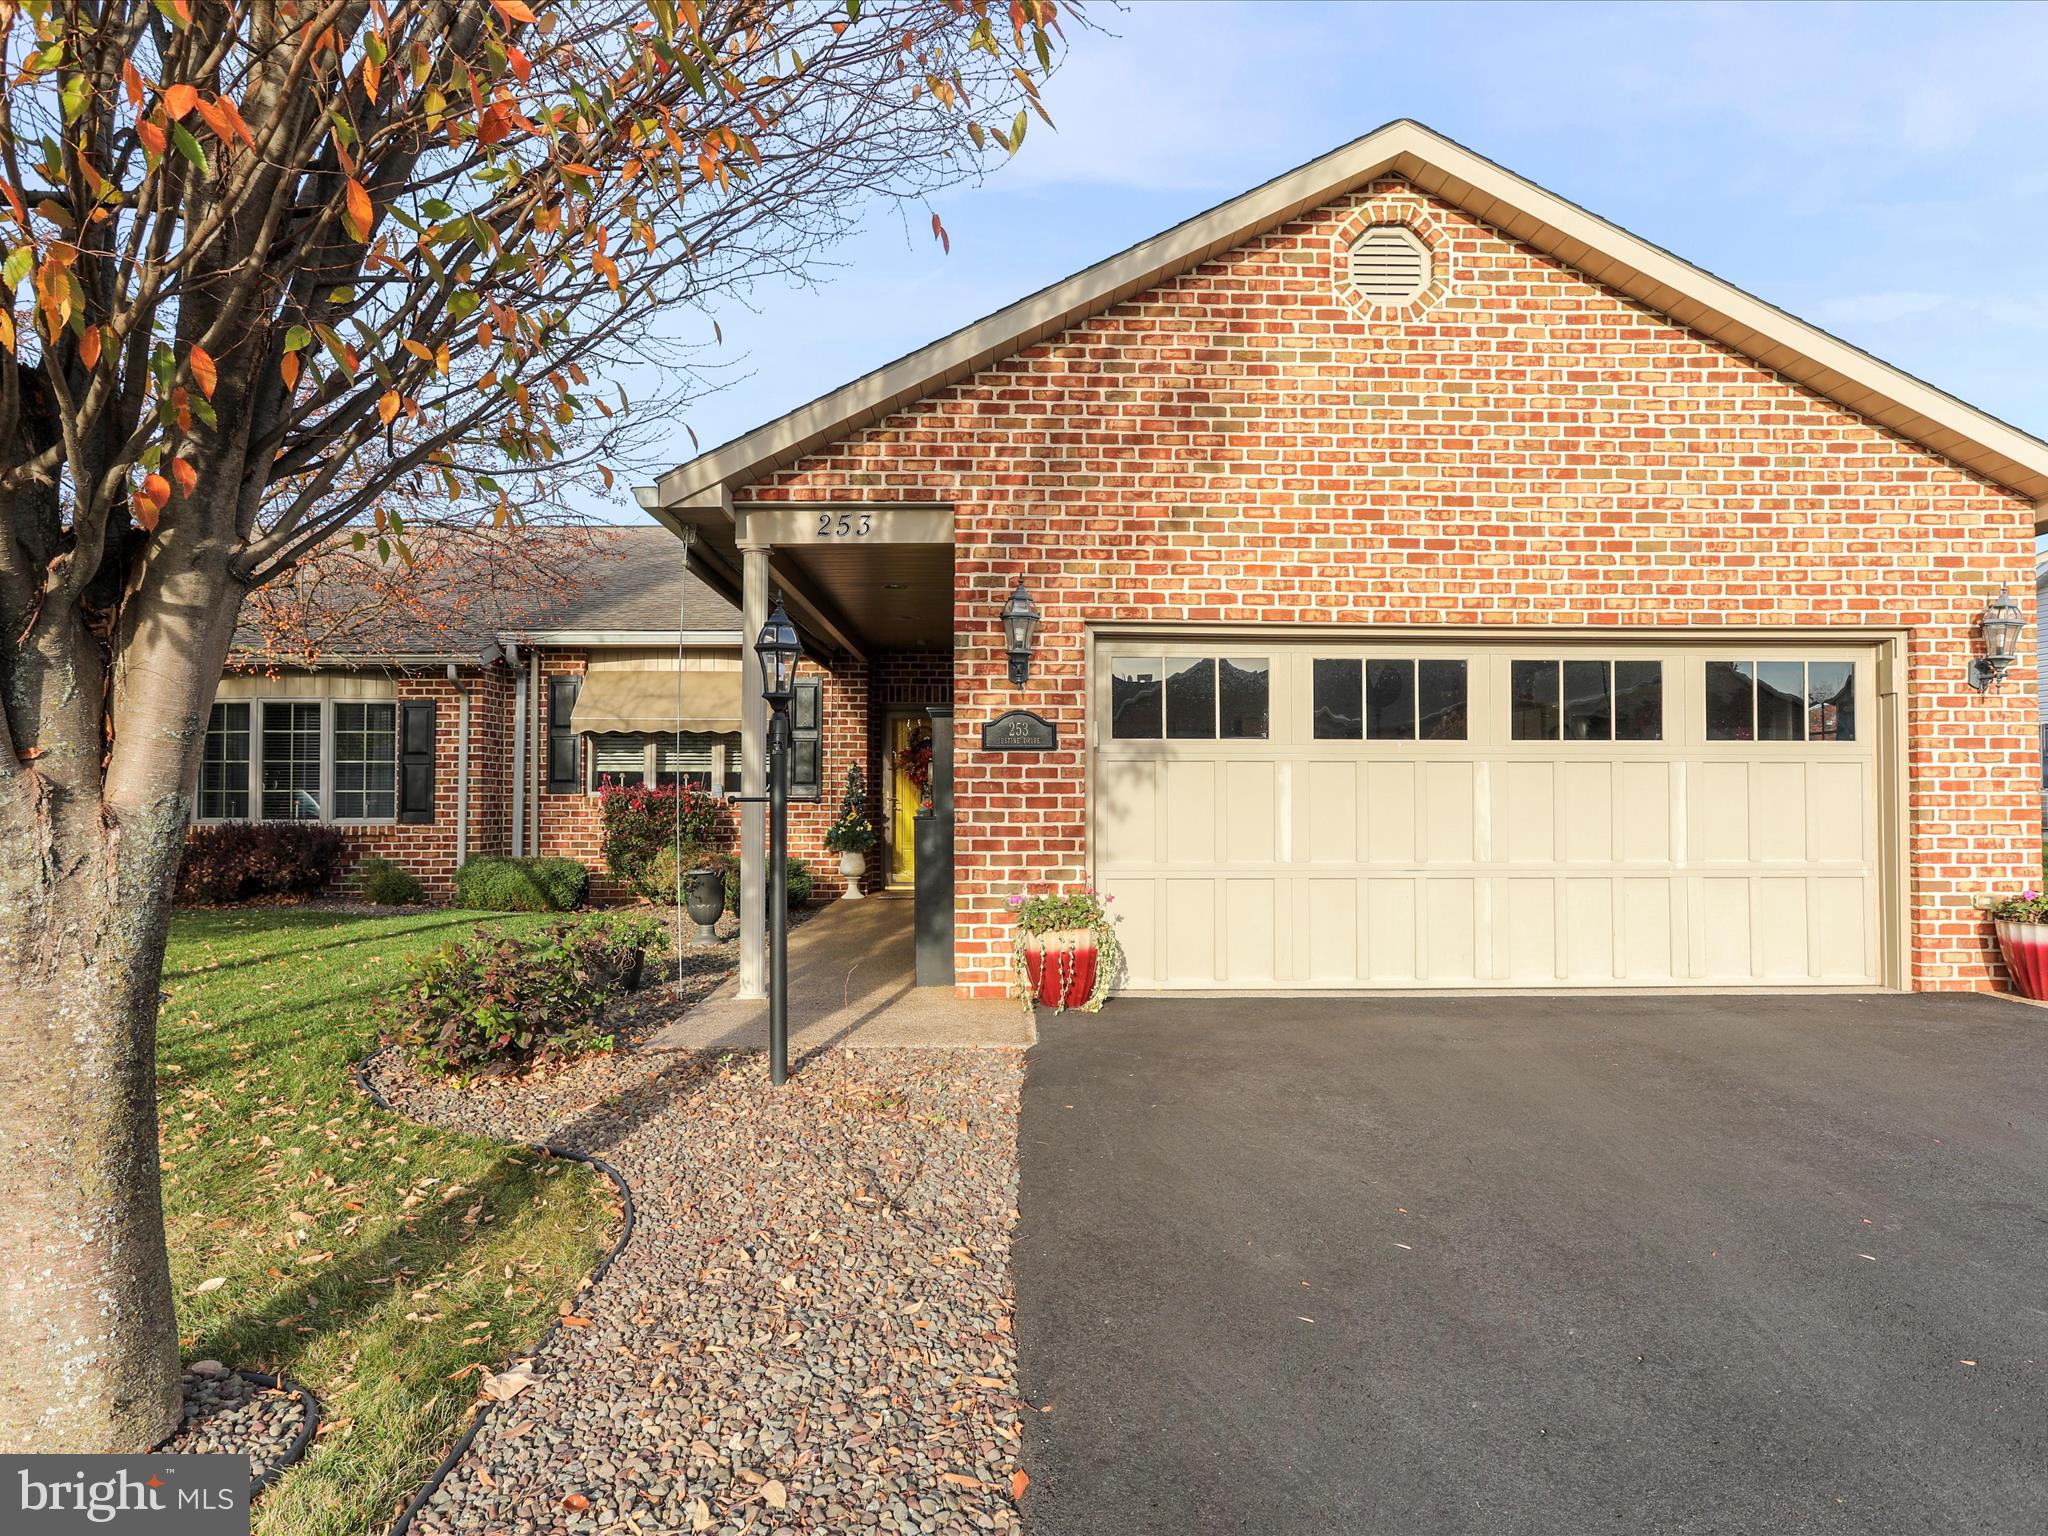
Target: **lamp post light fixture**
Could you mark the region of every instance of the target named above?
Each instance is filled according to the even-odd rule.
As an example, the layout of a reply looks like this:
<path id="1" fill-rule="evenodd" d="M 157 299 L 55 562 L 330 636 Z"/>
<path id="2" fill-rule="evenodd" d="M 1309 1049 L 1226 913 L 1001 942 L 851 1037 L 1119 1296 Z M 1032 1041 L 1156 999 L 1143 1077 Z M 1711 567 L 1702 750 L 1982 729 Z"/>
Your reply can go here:
<path id="1" fill-rule="evenodd" d="M 789 715 L 797 668 L 804 655 L 800 640 L 779 599 L 765 622 L 754 647 L 762 670 L 762 697 L 769 707 L 768 758 L 770 833 L 768 882 L 769 978 L 769 1061 L 771 1083 L 781 1085 L 788 1076 L 787 833 L 787 815 L 792 733 Z"/>
<path id="2" fill-rule="evenodd" d="M 1021 687 L 1028 681 L 1031 658 L 1035 648 L 1035 633 L 1043 616 L 1020 578 L 1001 611 L 1005 647 L 1008 657 L 1008 674 L 1011 685 Z"/>
<path id="3" fill-rule="evenodd" d="M 1971 686 L 1979 691 L 1999 687 L 2017 659 L 2018 644 L 2025 622 L 2023 613 L 2009 595 L 2009 587 L 2002 584 L 1998 596 L 1987 602 L 1979 621 L 1984 654 L 1970 661 L 1968 680 Z"/>

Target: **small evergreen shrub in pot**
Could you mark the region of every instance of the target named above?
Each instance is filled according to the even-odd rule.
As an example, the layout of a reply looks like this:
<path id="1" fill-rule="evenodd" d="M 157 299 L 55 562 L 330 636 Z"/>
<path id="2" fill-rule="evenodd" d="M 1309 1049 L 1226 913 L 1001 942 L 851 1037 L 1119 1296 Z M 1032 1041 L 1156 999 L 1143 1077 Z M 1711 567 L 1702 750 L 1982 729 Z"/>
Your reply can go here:
<path id="1" fill-rule="evenodd" d="M 181 902 L 223 904 L 268 896 L 313 894 L 326 887 L 334 875 L 346 845 L 341 828 L 313 822 L 231 822 L 195 827 L 189 832 L 178 875 L 177 897 Z"/>
<path id="2" fill-rule="evenodd" d="M 876 833 L 866 813 L 867 794 L 861 768 L 854 766 L 848 770 L 845 791 L 837 817 L 825 835 L 824 842 L 827 849 L 839 855 L 839 872 L 848 881 L 842 899 L 857 899 L 861 897 L 860 883 L 865 870 L 865 855 L 877 843 Z"/>
<path id="3" fill-rule="evenodd" d="M 410 906 L 423 904 L 428 900 L 425 888 L 416 877 L 388 858 L 376 857 L 365 860 L 359 869 L 362 877 L 361 891 L 364 901 L 378 905 Z"/>
<path id="4" fill-rule="evenodd" d="M 464 1077 L 510 1073 L 550 1060 L 566 1060 L 614 1048 L 615 1036 L 603 1028 L 604 1008 L 638 979 L 647 950 L 662 943 L 658 925 L 642 919 L 638 926 L 618 921 L 551 924 L 534 935 L 515 937 L 480 932 L 467 940 L 453 942 L 414 963 L 405 989 L 386 1005 L 379 1019 L 386 1039 L 402 1047 L 420 1067 L 434 1073 Z"/>
<path id="5" fill-rule="evenodd" d="M 563 858 L 518 858 L 474 857 L 463 864 L 456 876 L 456 905 L 472 910 L 508 912 L 569 911 L 583 904 L 588 894 L 589 873 L 579 861 Z"/>

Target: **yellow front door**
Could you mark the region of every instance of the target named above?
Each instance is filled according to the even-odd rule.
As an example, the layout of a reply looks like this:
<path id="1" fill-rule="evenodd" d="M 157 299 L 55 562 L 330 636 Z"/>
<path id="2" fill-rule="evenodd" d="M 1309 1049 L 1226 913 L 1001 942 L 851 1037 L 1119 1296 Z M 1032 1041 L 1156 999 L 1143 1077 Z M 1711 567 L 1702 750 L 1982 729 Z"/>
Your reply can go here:
<path id="1" fill-rule="evenodd" d="M 890 839 L 888 879 L 891 884 L 906 885 L 913 883 L 915 867 L 915 816 L 923 795 L 919 772 L 928 774 L 930 731 L 929 723 L 909 716 L 895 718 L 890 725 L 888 773 L 890 788 Z"/>

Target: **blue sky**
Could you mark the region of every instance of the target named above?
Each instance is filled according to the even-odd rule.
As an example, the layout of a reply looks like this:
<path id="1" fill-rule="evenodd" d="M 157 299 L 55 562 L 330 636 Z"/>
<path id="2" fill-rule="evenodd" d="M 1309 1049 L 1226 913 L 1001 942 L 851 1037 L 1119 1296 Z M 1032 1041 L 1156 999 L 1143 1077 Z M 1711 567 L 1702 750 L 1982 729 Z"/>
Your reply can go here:
<path id="1" fill-rule="evenodd" d="M 1058 133 L 1034 122 L 1022 152 L 980 186 L 958 188 L 935 203 L 953 240 L 950 256 L 938 251 L 924 213 L 878 208 L 813 289 L 765 286 L 720 316 L 733 381 L 686 416 L 704 447 L 726 440 L 983 314 L 1397 117 L 1413 117 L 1577 203 L 2026 430 L 2048 437 L 2048 173 L 2038 104 L 2048 73 L 2048 5 L 1422 5 L 1138 0 L 1119 11 L 1093 7 L 1102 30 L 1075 32 L 1072 56 L 1045 92 Z M 673 461 L 694 452 L 680 422 L 667 444 Z M 708 319 L 679 333 L 711 339 Z"/>

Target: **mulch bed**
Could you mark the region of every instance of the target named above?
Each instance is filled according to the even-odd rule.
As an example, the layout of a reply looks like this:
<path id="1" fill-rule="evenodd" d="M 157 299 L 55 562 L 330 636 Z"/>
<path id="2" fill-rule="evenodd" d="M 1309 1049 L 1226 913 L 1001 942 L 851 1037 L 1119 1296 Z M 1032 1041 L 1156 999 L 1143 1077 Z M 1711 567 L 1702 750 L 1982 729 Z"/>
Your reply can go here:
<path id="1" fill-rule="evenodd" d="M 311 1406 L 303 1396 L 289 1389 L 264 1387 L 212 1361 L 202 1361 L 180 1375 L 184 1400 L 182 1425 L 160 1449 L 172 1453 L 236 1453 L 248 1456 L 253 1490 L 262 1488 L 295 1457 Z"/>
<path id="2" fill-rule="evenodd" d="M 1021 1053 L 980 1050 L 821 1052 L 801 1061 L 786 1087 L 771 1089 L 760 1054 L 626 1052 L 530 1079 L 453 1088 L 425 1081 L 391 1051 L 366 1062 L 366 1076 L 396 1110 L 433 1124 L 518 1141 L 552 1140 L 609 1161 L 632 1187 L 639 1224 L 617 1260 L 530 1360 L 534 1381 L 496 1408 L 410 1528 L 417 1533 L 863 1531 L 918 1533 L 1015 1531 L 1014 1476 L 1019 1430 L 1008 1239 L 1014 1216 Z"/>

